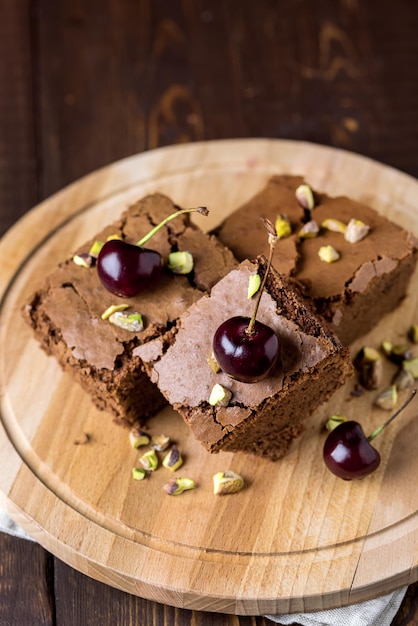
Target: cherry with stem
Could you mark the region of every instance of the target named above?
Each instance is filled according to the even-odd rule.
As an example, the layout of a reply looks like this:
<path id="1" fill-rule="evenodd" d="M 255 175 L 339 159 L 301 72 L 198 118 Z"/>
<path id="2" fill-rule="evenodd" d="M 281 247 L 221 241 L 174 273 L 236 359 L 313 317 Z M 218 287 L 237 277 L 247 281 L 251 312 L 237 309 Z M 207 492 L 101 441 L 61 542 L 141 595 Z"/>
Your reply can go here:
<path id="1" fill-rule="evenodd" d="M 368 436 L 366 436 L 361 425 L 353 419 L 343 422 L 330 432 L 324 444 L 323 453 L 324 462 L 330 471 L 337 476 L 345 480 L 360 479 L 372 473 L 379 467 L 381 459 L 380 454 L 370 443 L 402 412 L 415 396 L 417 391 L 415 388 L 400 408 Z"/>
<path id="2" fill-rule="evenodd" d="M 277 238 L 274 227 L 269 220 L 264 220 L 267 229 L 270 249 L 267 265 L 257 296 L 252 317 L 238 316 L 230 318 L 222 323 L 215 332 L 213 340 L 213 350 L 215 358 L 222 370 L 232 378 L 245 383 L 255 383 L 267 377 L 275 365 L 280 355 L 280 344 L 277 336 L 272 328 L 256 319 L 259 307 L 271 265 L 274 248 Z"/>
<path id="3" fill-rule="evenodd" d="M 99 279 L 107 290 L 118 296 L 130 298 L 144 290 L 154 287 L 161 278 L 163 271 L 163 260 L 161 254 L 157 251 L 143 247 L 158 231 L 176 217 L 183 214 L 197 212 L 204 215 L 208 214 L 206 207 L 198 207 L 189 209 L 180 209 L 166 217 L 135 244 L 132 244 L 120 239 L 111 239 L 104 244 L 98 256 L 97 267 Z"/>

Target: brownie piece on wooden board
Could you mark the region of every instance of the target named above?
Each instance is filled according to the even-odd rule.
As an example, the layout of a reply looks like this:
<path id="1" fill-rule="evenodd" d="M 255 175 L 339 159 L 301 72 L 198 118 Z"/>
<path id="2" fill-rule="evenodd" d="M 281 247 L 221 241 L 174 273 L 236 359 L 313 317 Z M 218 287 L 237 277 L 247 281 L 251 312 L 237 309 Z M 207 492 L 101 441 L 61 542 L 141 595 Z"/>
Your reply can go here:
<path id="1" fill-rule="evenodd" d="M 260 192 L 226 218 L 216 232 L 220 241 L 232 250 L 238 260 L 255 258 L 259 254 L 268 254 L 265 229 L 259 218 L 263 216 L 274 222 L 279 214 L 286 214 L 292 227 L 292 235 L 279 240 L 276 246 L 273 263 L 276 269 L 298 281 L 304 293 L 312 299 L 316 311 L 321 314 L 345 346 L 373 328 L 382 316 L 395 308 L 406 294 L 409 282 L 418 258 L 418 242 L 415 237 L 371 208 L 346 197 L 330 197 L 325 194 L 315 193 L 316 205 L 312 212 L 312 218 L 319 226 L 326 220 L 332 218 L 347 224 L 352 218 L 360 220 L 370 227 L 369 234 L 355 244 L 346 241 L 343 234 L 321 228 L 318 236 L 311 239 L 300 239 L 298 234 L 303 225 L 304 213 L 295 195 L 296 188 L 304 182 L 302 177 L 282 175 L 272 177 Z M 318 249 L 330 245 L 340 254 L 340 259 L 333 263 L 326 263 L 318 257 Z"/>
<path id="2" fill-rule="evenodd" d="M 242 451 L 275 460 L 286 454 L 293 440 L 301 434 L 306 419 L 341 386 L 352 371 L 349 352 L 329 329 L 322 324 L 286 278 L 271 268 L 267 280 L 266 289 L 262 296 L 257 319 L 273 327 L 282 346 L 280 361 L 268 377 L 257 383 L 243 383 L 232 379 L 222 372 L 215 373 L 208 364 L 214 332 L 222 322 L 236 315 L 252 316 L 254 301 L 246 296 L 250 274 L 264 275 L 266 264 L 265 257 L 259 257 L 256 262 L 244 261 L 214 286 L 210 296 L 204 296 L 182 315 L 172 333 L 135 349 L 133 353 L 140 356 L 151 378 L 174 408 L 182 415 L 196 438 L 209 451 Z M 212 405 L 208 402 L 212 388 L 217 383 L 233 393 L 228 406 Z"/>
<path id="3" fill-rule="evenodd" d="M 55 356 L 64 370 L 70 372 L 89 394 L 97 407 L 113 414 L 116 421 L 129 424 L 143 421 L 162 407 L 167 402 L 142 369 L 141 359 L 133 354 L 134 348 L 164 334 L 187 308 L 210 290 L 212 286 L 236 264 L 234 257 L 215 237 L 204 233 L 192 223 L 187 213 L 171 221 L 151 239 L 147 247 L 157 250 L 165 260 L 171 251 L 186 250 L 192 253 L 194 261 L 194 271 L 188 276 L 174 274 L 166 270 L 157 286 L 130 299 L 118 297 L 106 290 L 99 280 L 96 267 L 80 267 L 70 258 L 61 263 L 45 280 L 43 286 L 32 295 L 23 311 L 25 319 L 32 327 L 36 337 L 47 353 Z M 118 221 L 106 227 L 78 250 L 78 254 L 88 253 L 93 242 L 115 234 L 134 244 L 158 223 L 178 209 L 169 198 L 158 193 L 144 198 L 124 212 Z M 140 332 L 128 331 L 100 318 L 109 306 L 122 303 L 130 304 L 126 312 L 138 312 L 144 317 L 144 329 Z"/>

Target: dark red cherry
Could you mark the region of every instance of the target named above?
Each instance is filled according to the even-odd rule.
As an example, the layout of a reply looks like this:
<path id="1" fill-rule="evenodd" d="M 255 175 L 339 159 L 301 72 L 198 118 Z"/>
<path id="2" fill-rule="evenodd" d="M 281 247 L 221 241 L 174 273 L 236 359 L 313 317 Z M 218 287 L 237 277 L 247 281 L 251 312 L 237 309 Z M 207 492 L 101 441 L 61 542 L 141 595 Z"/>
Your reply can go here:
<path id="1" fill-rule="evenodd" d="M 363 478 L 376 470 L 380 464 L 380 453 L 369 443 L 377 436 L 400 414 L 416 395 L 418 389 L 413 389 L 401 407 L 367 437 L 365 435 L 362 427 L 358 422 L 351 420 L 343 422 L 330 432 L 325 441 L 323 452 L 323 458 L 326 465 L 331 472 L 341 478 L 347 480 Z"/>
<path id="2" fill-rule="evenodd" d="M 248 331 L 250 318 L 237 316 L 224 321 L 218 328 L 213 339 L 213 350 L 216 360 L 223 371 L 233 378 L 241 382 L 250 383 L 258 382 L 267 376 L 271 371 L 279 358 L 280 348 L 278 337 L 270 327 L 256 320 L 250 333 Z"/>
<path id="3" fill-rule="evenodd" d="M 160 279 L 163 269 L 162 256 L 156 251 L 140 247 L 135 244 L 131 244 L 119 239 L 113 239 L 106 242 L 100 251 L 97 261 L 97 267 L 99 278 L 107 290 L 116 295 L 124 297 L 133 297 L 145 289 L 153 287 Z"/>
<path id="4" fill-rule="evenodd" d="M 178 216 L 187 213 L 197 212 L 203 215 L 209 215 L 206 207 L 200 206 L 192 209 L 179 209 L 165 218 L 153 228 L 135 244 L 131 244 L 119 239 L 112 239 L 106 242 L 100 251 L 97 261 L 98 275 L 105 288 L 114 294 L 123 297 L 133 297 L 145 289 L 153 287 L 161 277 L 163 268 L 163 260 L 160 254 L 156 251 L 143 247 L 158 231 Z"/>
<path id="5" fill-rule="evenodd" d="M 342 423 L 329 433 L 324 445 L 323 454 L 324 461 L 329 470 L 338 477 L 347 480 L 363 478 L 376 470 L 380 463 L 380 454 L 370 443 L 363 430 L 362 426 L 357 421 L 347 421 Z"/>

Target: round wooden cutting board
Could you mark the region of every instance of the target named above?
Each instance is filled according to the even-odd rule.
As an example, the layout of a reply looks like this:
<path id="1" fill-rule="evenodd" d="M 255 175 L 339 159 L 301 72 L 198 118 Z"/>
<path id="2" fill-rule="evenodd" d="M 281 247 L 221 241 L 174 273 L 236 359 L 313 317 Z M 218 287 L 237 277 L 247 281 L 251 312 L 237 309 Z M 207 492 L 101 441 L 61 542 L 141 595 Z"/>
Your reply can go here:
<path id="1" fill-rule="evenodd" d="M 77 569 L 105 583 L 149 599 L 185 608 L 248 615 L 310 611 L 366 600 L 418 580 L 418 403 L 414 401 L 375 443 L 383 458 L 379 470 L 363 481 L 345 482 L 328 473 L 322 461 L 323 423 L 330 413 L 343 413 L 362 422 L 367 433 L 387 418 L 387 413 L 373 406 L 374 391 L 355 398 L 352 380 L 309 420 L 305 434 L 287 457 L 276 464 L 242 454 L 209 455 L 193 438 L 180 418 L 169 407 L 149 421 L 150 433 L 166 433 L 176 441 L 186 461 L 179 474 L 193 478 L 199 487 L 178 497 L 169 497 L 161 491 L 169 472 L 163 467 L 141 483 L 130 477 L 139 455 L 129 444 L 127 431 L 114 425 L 110 416 L 95 409 L 86 394 L 40 348 L 19 313 L 26 299 L 48 272 L 141 196 L 156 191 L 166 193 L 181 206 L 207 205 L 211 211 L 206 221 L 198 216 L 200 226 L 209 230 L 261 188 L 273 173 L 302 174 L 316 188 L 334 195 L 346 194 L 365 202 L 418 235 L 418 182 L 393 169 L 352 154 L 306 143 L 256 139 L 206 142 L 169 147 L 125 159 L 84 178 L 39 205 L 6 234 L 0 245 L 1 324 L 0 347 L 1 410 L 0 447 L 0 503 L 19 524 L 48 550 Z M 412 280 L 410 293 L 399 309 L 384 318 L 369 336 L 353 345 L 353 352 L 365 343 L 378 347 L 383 339 L 401 343 L 411 322 L 418 323 L 417 273 Z M 246 487 L 241 493 L 219 498 L 212 493 L 212 474 L 230 468 L 244 475 Z M 86 432 L 89 436 L 88 444 L 76 445 Z M 389 364 L 385 374 L 387 383 L 392 375 Z"/>

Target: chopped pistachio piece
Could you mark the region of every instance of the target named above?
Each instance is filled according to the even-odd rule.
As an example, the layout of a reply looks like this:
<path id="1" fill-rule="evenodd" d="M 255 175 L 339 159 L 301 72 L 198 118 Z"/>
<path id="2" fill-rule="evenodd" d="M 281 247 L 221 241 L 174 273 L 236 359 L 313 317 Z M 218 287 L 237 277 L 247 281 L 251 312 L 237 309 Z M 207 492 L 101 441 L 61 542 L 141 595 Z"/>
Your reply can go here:
<path id="1" fill-rule="evenodd" d="M 304 183 L 297 187 L 295 194 L 297 200 L 302 208 L 306 209 L 311 210 L 315 207 L 315 201 L 313 192 L 311 187 L 308 184 Z"/>
<path id="2" fill-rule="evenodd" d="M 359 374 L 359 381 L 363 388 L 368 390 L 377 389 L 381 384 L 383 376 L 383 366 L 381 354 L 374 348 L 367 346 L 363 346 L 356 355 L 353 360 L 353 364 Z"/>
<path id="3" fill-rule="evenodd" d="M 171 479 L 171 480 L 163 486 L 163 490 L 170 496 L 175 495 L 179 495 L 185 491 L 195 489 L 196 485 L 195 481 L 189 478 L 181 477 Z"/>
<path id="4" fill-rule="evenodd" d="M 402 344 L 393 345 L 388 357 L 391 361 L 397 364 L 402 364 L 403 361 L 408 360 L 412 358 L 412 351 L 408 345 Z"/>
<path id="5" fill-rule="evenodd" d="M 319 250 L 318 251 L 318 255 L 321 260 L 328 263 L 332 263 L 338 260 L 339 260 L 340 256 L 333 246 L 329 245 L 325 246 L 321 246 Z"/>
<path id="6" fill-rule="evenodd" d="M 306 223 L 302 227 L 299 232 L 299 236 L 301 239 L 305 239 L 314 238 L 318 236 L 319 231 L 319 227 L 316 221 L 312 220 L 311 220 Z"/>
<path id="7" fill-rule="evenodd" d="M 354 358 L 353 363 L 357 370 L 361 370 L 365 365 L 369 365 L 372 363 L 381 359 L 380 353 L 374 348 L 367 346 L 363 346 L 358 352 Z"/>
<path id="8" fill-rule="evenodd" d="M 382 350 L 387 357 L 391 354 L 393 346 L 392 342 L 388 341 L 383 341 L 381 345 Z"/>
<path id="9" fill-rule="evenodd" d="M 75 254 L 73 257 L 73 262 L 80 267 L 88 268 L 92 267 L 93 259 L 90 254 L 85 253 L 81 253 L 79 254 Z"/>
<path id="10" fill-rule="evenodd" d="M 144 328 L 143 318 L 141 314 L 137 313 L 132 313 L 128 314 L 121 312 L 116 312 L 111 314 L 109 318 L 109 322 L 119 327 L 132 332 L 141 332 Z"/>
<path id="11" fill-rule="evenodd" d="M 193 269 L 194 264 L 193 257 L 191 253 L 187 251 L 177 251 L 169 254 L 168 258 L 168 262 L 167 266 L 173 273 L 185 275 L 190 273 Z"/>
<path id="12" fill-rule="evenodd" d="M 209 399 L 209 404 L 213 406 L 217 405 L 224 406 L 228 406 L 230 400 L 232 396 L 232 392 L 228 389 L 217 383 L 213 387 Z"/>
<path id="13" fill-rule="evenodd" d="M 153 448 L 157 451 L 162 451 L 166 450 L 169 446 L 171 442 L 170 437 L 167 436 L 163 434 L 159 435 L 156 435 L 152 436 L 151 440 L 151 444 Z"/>
<path id="14" fill-rule="evenodd" d="M 291 235 L 292 231 L 291 225 L 289 220 L 286 215 L 282 214 L 277 217 L 275 224 L 275 228 L 276 234 L 278 239 L 285 238 Z"/>
<path id="15" fill-rule="evenodd" d="M 148 445 L 150 442 L 150 438 L 149 434 L 142 430 L 136 427 L 132 427 L 129 433 L 129 440 L 132 447 L 136 449 L 142 446 Z"/>
<path id="16" fill-rule="evenodd" d="M 410 387 L 414 384 L 414 376 L 410 370 L 401 368 L 395 375 L 392 382 L 400 391 L 406 389 Z"/>
<path id="17" fill-rule="evenodd" d="M 343 222 L 340 220 L 332 218 L 327 218 L 322 222 L 321 226 L 325 229 L 332 232 L 335 232 L 343 234 L 345 233 L 347 229 L 347 225 Z"/>
<path id="18" fill-rule="evenodd" d="M 174 472 L 182 466 L 183 460 L 179 450 L 174 444 L 168 453 L 163 460 L 163 466 L 169 469 Z"/>
<path id="19" fill-rule="evenodd" d="M 414 379 L 418 379 L 418 357 L 414 357 L 414 358 L 406 360 L 403 361 L 402 366 L 403 369 L 410 372 L 414 378 Z"/>
<path id="20" fill-rule="evenodd" d="M 224 472 L 220 472 L 216 473 L 213 477 L 214 495 L 224 495 L 238 492 L 242 490 L 244 486 L 244 480 L 240 475 L 233 471 L 229 470 Z"/>
<path id="21" fill-rule="evenodd" d="M 103 320 L 109 319 L 114 313 L 123 311 L 130 307 L 128 306 L 130 305 L 123 303 L 125 304 L 112 305 L 110 306 L 102 313 L 101 318 Z"/>
<path id="22" fill-rule="evenodd" d="M 155 449 L 149 450 L 140 457 L 139 461 L 145 470 L 151 471 L 155 471 L 158 467 L 159 462 Z"/>
<path id="23" fill-rule="evenodd" d="M 418 343 L 418 325 L 411 325 L 411 326 L 408 331 L 408 337 L 412 343 Z"/>
<path id="24" fill-rule="evenodd" d="M 383 391 L 377 396 L 375 400 L 375 404 L 379 407 L 385 410 L 392 410 L 396 405 L 398 397 L 396 385 L 392 384 L 391 386 Z"/>
<path id="25" fill-rule="evenodd" d="M 343 415 L 338 414 L 334 414 L 327 420 L 326 425 L 325 424 L 327 430 L 331 432 L 333 430 L 342 423 L 346 421 L 347 421 L 347 417 Z"/>
<path id="26" fill-rule="evenodd" d="M 257 293 L 260 287 L 261 283 L 261 278 L 259 274 L 252 274 L 249 278 L 247 294 L 247 298 L 250 299 Z"/>
<path id="27" fill-rule="evenodd" d="M 146 476 L 146 472 L 145 469 L 141 468 L 135 467 L 132 470 L 132 478 L 137 481 L 143 480 Z"/>
<path id="28" fill-rule="evenodd" d="M 355 219 L 351 219 L 348 224 L 344 236 L 345 240 L 351 243 L 356 243 L 362 240 L 370 231 L 370 227 L 360 220 Z"/>
<path id="29" fill-rule="evenodd" d="M 212 350 L 208 358 L 208 363 L 212 370 L 215 374 L 219 373 L 221 370 L 221 369 L 217 361 L 213 352 Z"/>
<path id="30" fill-rule="evenodd" d="M 105 243 L 99 240 L 95 240 L 92 245 L 89 251 L 89 255 L 93 257 L 93 258 L 97 258 L 104 244 Z"/>

